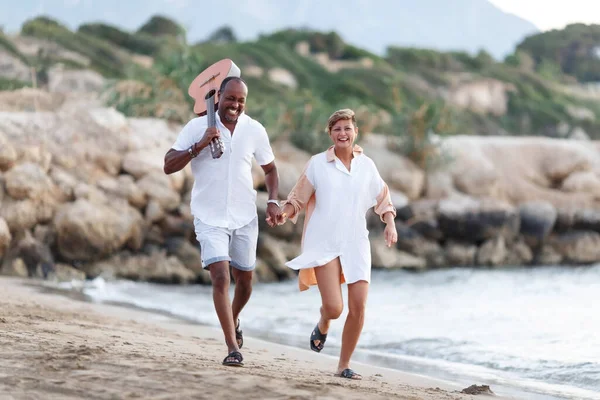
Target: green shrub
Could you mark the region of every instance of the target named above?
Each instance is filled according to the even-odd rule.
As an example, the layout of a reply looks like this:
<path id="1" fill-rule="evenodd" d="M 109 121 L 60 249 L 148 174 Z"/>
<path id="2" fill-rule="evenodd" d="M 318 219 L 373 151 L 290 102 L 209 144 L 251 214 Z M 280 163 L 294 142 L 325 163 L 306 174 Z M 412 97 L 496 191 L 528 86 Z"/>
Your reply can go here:
<path id="1" fill-rule="evenodd" d="M 44 18 L 38 18 L 24 22 L 21 33 L 27 36 L 31 36 L 54 41 L 67 49 L 77 52 L 91 59 L 92 67 L 102 74 L 111 77 L 123 77 L 125 68 L 128 62 L 123 56 L 118 54 L 116 50 L 109 44 L 105 41 L 82 32 L 74 33 L 69 30 L 65 27 L 51 20 Z"/>
<path id="2" fill-rule="evenodd" d="M 174 21 L 166 17 L 160 15 L 156 15 L 151 17 L 148 21 L 139 28 L 138 33 L 142 33 L 147 34 L 153 36 L 171 36 L 176 38 L 181 41 L 185 41 L 186 32 L 181 26 Z"/>
<path id="3" fill-rule="evenodd" d="M 0 91 L 10 91 L 19 89 L 25 87 L 30 87 L 31 83 L 21 81 L 17 80 L 12 80 L 1 77 L 0 78 Z"/>
<path id="4" fill-rule="evenodd" d="M 96 23 L 98 24 L 83 24 L 78 28 L 78 32 L 99 38 L 135 53 L 147 55 L 155 55 L 161 48 L 161 43 L 151 36 L 143 33 L 133 34 L 123 31 L 115 27 L 109 25 Z"/>

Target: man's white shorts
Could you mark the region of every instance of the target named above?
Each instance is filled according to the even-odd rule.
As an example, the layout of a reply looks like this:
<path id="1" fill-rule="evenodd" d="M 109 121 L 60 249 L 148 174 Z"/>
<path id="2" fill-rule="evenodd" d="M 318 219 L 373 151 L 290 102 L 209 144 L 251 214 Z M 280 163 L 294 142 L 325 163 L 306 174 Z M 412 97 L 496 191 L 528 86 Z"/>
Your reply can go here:
<path id="1" fill-rule="evenodd" d="M 219 261 L 229 261 L 231 266 L 243 271 L 250 271 L 255 268 L 258 233 L 258 219 L 256 216 L 249 224 L 234 230 L 226 228 L 210 226 L 203 223 L 197 218 L 194 219 L 196 237 L 200 245 L 203 268 L 207 269 L 212 264 Z"/>

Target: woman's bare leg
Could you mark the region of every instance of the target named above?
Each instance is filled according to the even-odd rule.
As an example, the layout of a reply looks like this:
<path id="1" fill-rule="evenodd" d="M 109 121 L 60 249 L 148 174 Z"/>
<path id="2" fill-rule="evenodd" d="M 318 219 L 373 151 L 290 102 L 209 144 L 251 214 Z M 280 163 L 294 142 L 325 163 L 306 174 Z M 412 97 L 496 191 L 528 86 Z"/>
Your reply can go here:
<path id="1" fill-rule="evenodd" d="M 343 301 L 340 281 L 341 271 L 341 266 L 339 257 L 324 265 L 315 268 L 315 273 L 319 290 L 322 300 L 322 305 L 320 309 L 321 317 L 318 324 L 320 332 L 324 334 L 328 332 L 331 320 L 339 318 L 343 309 Z M 319 340 L 314 341 L 315 346 L 321 344 Z"/>
<path id="2" fill-rule="evenodd" d="M 364 325 L 365 311 L 369 287 L 369 283 L 365 281 L 359 281 L 348 285 L 348 302 L 349 312 L 344 327 L 342 337 L 342 343 L 340 357 L 338 367 L 338 374 L 349 367 L 351 357 L 355 349 Z M 360 376 L 355 377 L 360 379 Z"/>

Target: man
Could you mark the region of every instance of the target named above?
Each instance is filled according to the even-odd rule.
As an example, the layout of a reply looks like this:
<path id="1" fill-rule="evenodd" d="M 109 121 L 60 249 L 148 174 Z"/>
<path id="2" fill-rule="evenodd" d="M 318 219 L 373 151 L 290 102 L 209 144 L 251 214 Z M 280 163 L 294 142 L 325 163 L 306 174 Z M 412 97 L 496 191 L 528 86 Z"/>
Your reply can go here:
<path id="1" fill-rule="evenodd" d="M 255 266 L 258 235 L 258 219 L 256 205 L 256 198 L 251 171 L 251 161 L 253 156 L 264 170 L 269 198 L 267 209 L 267 224 L 274 227 L 279 208 L 277 197 L 279 180 L 273 153 L 266 130 L 261 124 L 244 113 L 248 89 L 244 81 L 238 77 L 228 77 L 222 83 L 218 93 L 219 99 L 216 116 L 216 128 L 207 128 L 207 116 L 194 118 L 185 125 L 172 147 L 165 155 L 164 172 L 170 174 L 179 171 L 190 162 L 195 182 L 192 189 L 191 205 L 196 235 L 201 251 L 203 267 L 209 270 L 212 283 L 214 304 L 228 347 L 228 355 L 223 361 L 224 365 L 243 366 L 243 359 L 240 349 L 244 343 L 238 317 L 249 299 L 252 291 L 252 277 Z M 213 159 L 209 145 L 210 141 L 218 137 L 222 138 L 225 148 L 221 158 Z M 235 286 L 233 302 L 229 300 L 230 264 Z"/>

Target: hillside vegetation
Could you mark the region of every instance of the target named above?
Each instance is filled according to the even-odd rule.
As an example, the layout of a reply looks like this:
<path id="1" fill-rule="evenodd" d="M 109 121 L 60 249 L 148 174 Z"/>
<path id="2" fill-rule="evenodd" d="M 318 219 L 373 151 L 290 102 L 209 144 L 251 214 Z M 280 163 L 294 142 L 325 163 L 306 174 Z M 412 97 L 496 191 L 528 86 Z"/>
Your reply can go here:
<path id="1" fill-rule="evenodd" d="M 600 25 L 571 24 L 561 30 L 553 30 L 528 37 L 518 46 L 518 50 L 526 52 L 533 56 L 538 71 L 551 70 L 558 70 L 566 74 L 570 75 L 583 82 L 595 82 L 600 81 Z"/>
<path id="2" fill-rule="evenodd" d="M 321 150 L 328 140 L 323 131 L 327 117 L 334 109 L 352 107 L 359 111 L 362 131 L 376 131 L 402 138 L 419 126 L 421 136 L 431 134 L 525 135 L 566 136 L 578 128 L 593 138 L 600 138 L 600 102 L 585 96 L 578 96 L 568 89 L 578 80 L 585 81 L 598 79 L 594 62 L 582 62 L 577 57 L 598 43 L 597 29 L 578 25 L 559 31 L 529 37 L 503 62 L 496 62 L 484 50 L 475 55 L 458 52 L 440 52 L 423 49 L 390 47 L 383 58 L 345 43 L 337 33 L 290 29 L 263 35 L 253 42 L 238 42 L 232 29 L 225 26 L 200 43 L 186 43 L 185 32 L 178 24 L 163 17 L 155 16 L 135 32 L 127 32 L 104 23 L 83 24 L 75 32 L 46 17 L 39 17 L 23 23 L 21 35 L 53 41 L 66 49 L 83 55 L 91 61 L 88 67 L 108 78 L 107 102 L 127 115 L 154 116 L 183 122 L 191 117 L 192 101 L 187 95 L 188 85 L 199 72 L 221 58 L 231 58 L 240 67 L 250 89 L 248 112 L 264 123 L 273 138 L 280 135 L 289 136 L 294 144 L 311 152 Z M 7 37 L 0 35 L 0 46 L 41 73 L 59 62 L 70 68 L 85 68 L 72 60 L 61 59 L 51 54 L 40 54 L 36 57 L 23 56 Z M 28 83 L 0 80 L 0 88 L 11 89 Z M 587 29 L 593 33 L 571 46 L 577 32 Z M 140 57 L 150 58 L 148 66 L 139 62 Z M 565 56 L 564 47 L 575 50 Z"/>

